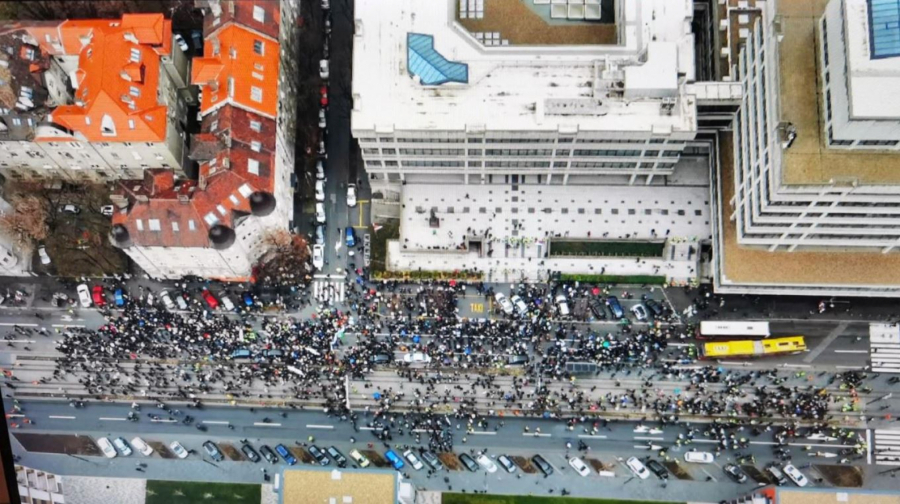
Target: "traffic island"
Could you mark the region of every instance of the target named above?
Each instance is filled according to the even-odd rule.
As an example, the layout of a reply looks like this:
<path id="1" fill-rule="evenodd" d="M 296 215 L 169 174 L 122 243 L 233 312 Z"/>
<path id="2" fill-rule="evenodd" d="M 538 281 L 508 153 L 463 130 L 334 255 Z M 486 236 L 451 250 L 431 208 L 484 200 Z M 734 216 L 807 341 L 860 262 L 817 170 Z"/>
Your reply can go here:
<path id="1" fill-rule="evenodd" d="M 227 443 L 219 443 L 218 445 L 220 449 L 225 456 L 232 461 L 243 461 L 247 459 L 232 445 Z"/>
<path id="2" fill-rule="evenodd" d="M 813 465 L 812 467 L 818 472 L 832 485 L 838 487 L 862 487 L 864 479 L 862 470 L 857 466 L 835 465 Z"/>
<path id="3" fill-rule="evenodd" d="M 462 467 L 456 455 L 450 452 L 439 453 L 438 456 L 439 460 L 443 463 L 443 465 L 449 469 L 449 470 L 458 471 L 462 469 Z"/>
<path id="4" fill-rule="evenodd" d="M 314 458 L 304 449 L 296 446 L 292 446 L 287 448 L 295 457 L 299 461 L 304 464 L 315 464 L 316 462 Z"/>
<path id="5" fill-rule="evenodd" d="M 71 455 L 102 456 L 100 449 L 89 436 L 73 435 L 64 435 L 36 433 L 15 433 L 13 434 L 26 451 L 32 452 L 53 453 Z"/>
<path id="6" fill-rule="evenodd" d="M 684 480 L 693 480 L 694 478 L 686 471 L 684 467 L 679 464 L 677 460 L 670 460 L 663 463 L 666 468 L 674 475 L 679 479 Z"/>
<path id="7" fill-rule="evenodd" d="M 161 442 L 153 441 L 147 441 L 147 444 L 157 453 L 164 459 L 172 459 L 176 458 L 174 454 L 169 450 L 168 446 Z"/>

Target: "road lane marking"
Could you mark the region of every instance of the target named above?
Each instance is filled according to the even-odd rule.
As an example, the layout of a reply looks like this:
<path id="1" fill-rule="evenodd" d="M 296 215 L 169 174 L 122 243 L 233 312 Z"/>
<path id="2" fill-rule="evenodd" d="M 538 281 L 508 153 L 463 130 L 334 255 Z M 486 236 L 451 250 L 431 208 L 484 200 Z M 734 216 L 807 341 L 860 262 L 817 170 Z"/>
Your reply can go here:
<path id="1" fill-rule="evenodd" d="M 834 350 L 834 353 L 858 354 L 867 354 L 870 352 L 866 350 Z"/>
<path id="2" fill-rule="evenodd" d="M 31 323 L 0 323 L 0 326 L 6 326 L 10 327 L 14 326 L 23 327 L 37 327 L 38 325 L 39 324 Z"/>
<path id="3" fill-rule="evenodd" d="M 865 368 L 862 366 L 835 366 L 836 369 L 846 369 L 861 370 Z"/>
<path id="4" fill-rule="evenodd" d="M 53 415 L 49 415 L 48 418 L 53 419 L 62 419 L 73 420 L 77 418 L 73 416 L 63 416 Z"/>
<path id="5" fill-rule="evenodd" d="M 151 422 L 160 423 L 174 423 L 178 420 L 170 419 L 151 419 Z"/>
<path id="6" fill-rule="evenodd" d="M 366 426 L 358 428 L 361 430 L 370 431 L 376 430 L 374 429 L 376 428 Z"/>
<path id="7" fill-rule="evenodd" d="M 496 435 L 496 432 L 492 431 L 471 431 L 473 432 L 469 432 L 469 434 L 474 435 Z"/>
<path id="8" fill-rule="evenodd" d="M 274 423 L 258 422 L 254 422 L 253 426 L 260 426 L 275 427 L 279 427 L 283 424 L 279 423 Z"/>
<path id="9" fill-rule="evenodd" d="M 548 433 L 524 433 L 521 435 L 528 437 L 551 437 L 552 435 Z"/>
<path id="10" fill-rule="evenodd" d="M 791 364 L 785 363 L 787 364 L 783 364 L 783 367 L 788 368 L 808 368 L 812 367 L 811 365 L 807 364 Z"/>
<path id="11" fill-rule="evenodd" d="M 19 418 L 24 417 L 24 414 L 7 414 L 6 417 L 9 418 Z"/>
<path id="12" fill-rule="evenodd" d="M 100 417 L 99 420 L 104 421 L 124 421 L 128 420 L 126 418 L 106 417 Z"/>
<path id="13" fill-rule="evenodd" d="M 607 436 L 603 435 L 595 435 L 582 434 L 578 435 L 578 438 L 589 439 L 607 439 Z"/>
<path id="14" fill-rule="evenodd" d="M 305 426 L 309 429 L 326 429 L 330 430 L 334 429 L 334 425 L 324 425 L 308 424 Z"/>
<path id="15" fill-rule="evenodd" d="M 840 323 L 829 332 L 816 347 L 811 349 L 808 353 L 802 360 L 806 363 L 811 363 L 816 359 L 846 330 L 849 324 L 845 323 Z"/>
<path id="16" fill-rule="evenodd" d="M 866 429 L 866 436 L 867 458 L 867 464 L 870 465 L 872 464 L 872 441 L 871 439 L 872 433 L 871 429 Z"/>
<path id="17" fill-rule="evenodd" d="M 635 441 L 636 440 L 649 441 L 664 441 L 664 437 L 654 437 L 638 436 L 634 436 Z"/>
<path id="18" fill-rule="evenodd" d="M 205 421 L 200 422 L 204 424 L 221 425 L 226 425 L 230 423 L 227 421 L 203 420 Z"/>
<path id="19" fill-rule="evenodd" d="M 2 340 L 8 343 L 34 343 L 37 341 L 33 340 Z"/>

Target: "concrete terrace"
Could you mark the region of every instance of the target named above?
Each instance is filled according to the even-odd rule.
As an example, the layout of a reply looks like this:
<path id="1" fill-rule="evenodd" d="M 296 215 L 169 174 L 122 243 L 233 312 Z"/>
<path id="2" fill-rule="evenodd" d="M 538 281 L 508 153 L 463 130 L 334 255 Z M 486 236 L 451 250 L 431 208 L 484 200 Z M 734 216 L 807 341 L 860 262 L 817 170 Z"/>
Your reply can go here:
<path id="1" fill-rule="evenodd" d="M 828 0 L 779 1 L 778 10 L 782 20 L 783 39 L 779 46 L 780 62 L 780 91 L 781 121 L 794 123 L 798 134 L 792 146 L 784 152 L 782 182 L 787 185 L 828 184 L 832 181 L 840 182 L 854 180 L 861 184 L 900 184 L 900 155 L 894 152 L 852 151 L 826 148 L 823 127 L 824 122 L 820 80 L 819 21 Z"/>

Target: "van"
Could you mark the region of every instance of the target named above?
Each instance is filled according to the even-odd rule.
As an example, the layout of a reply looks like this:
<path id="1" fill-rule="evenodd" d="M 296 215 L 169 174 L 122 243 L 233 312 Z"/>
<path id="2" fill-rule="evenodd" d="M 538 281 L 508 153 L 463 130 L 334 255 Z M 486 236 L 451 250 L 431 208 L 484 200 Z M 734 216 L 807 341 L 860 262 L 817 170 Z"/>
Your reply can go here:
<path id="1" fill-rule="evenodd" d="M 607 300 L 608 306 L 612 314 L 615 319 L 620 319 L 624 317 L 624 312 L 618 300 L 615 296 L 610 296 Z"/>
<path id="2" fill-rule="evenodd" d="M 567 362 L 565 366 L 566 372 L 573 375 L 577 375 L 582 374 L 582 375 L 593 374 L 597 371 L 598 367 L 596 363 L 590 362 Z"/>
<path id="3" fill-rule="evenodd" d="M 232 359 L 236 360 L 241 359 L 251 359 L 252 353 L 247 349 L 236 349 L 232 354 Z"/>
<path id="4" fill-rule="evenodd" d="M 711 453 L 707 452 L 695 451 L 690 451 L 685 453 L 684 458 L 685 462 L 705 464 L 709 464 L 714 462 L 714 457 Z"/>
<path id="5" fill-rule="evenodd" d="M 507 361 L 507 365 L 514 366 L 524 365 L 528 363 L 529 359 L 528 355 L 510 355 Z"/>
<path id="6" fill-rule="evenodd" d="M 784 474 L 778 467 L 774 466 L 769 466 L 766 470 L 771 477 L 778 486 L 782 486 L 787 484 L 787 480 Z"/>

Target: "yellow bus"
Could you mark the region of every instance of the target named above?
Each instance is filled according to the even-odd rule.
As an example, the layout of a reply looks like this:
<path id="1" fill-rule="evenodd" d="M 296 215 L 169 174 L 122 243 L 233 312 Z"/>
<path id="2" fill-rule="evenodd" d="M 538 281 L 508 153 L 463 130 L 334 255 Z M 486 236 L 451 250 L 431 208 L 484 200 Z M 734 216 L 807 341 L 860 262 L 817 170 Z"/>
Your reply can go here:
<path id="1" fill-rule="evenodd" d="M 751 358 L 792 354 L 806 351 L 807 347 L 803 336 L 791 336 L 789 337 L 772 338 L 761 340 L 741 340 L 712 342 L 702 344 L 700 348 L 700 358 L 705 359 L 736 358 Z"/>

